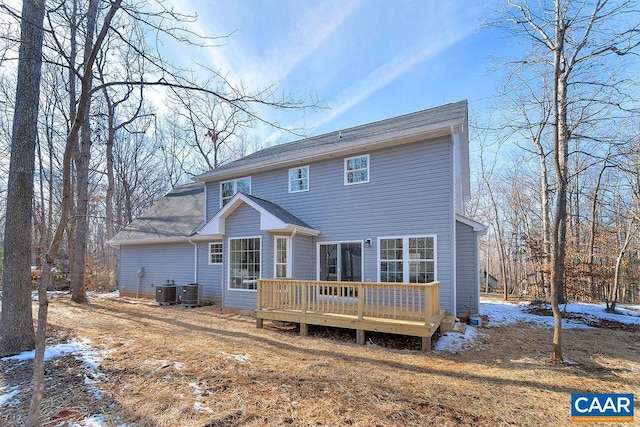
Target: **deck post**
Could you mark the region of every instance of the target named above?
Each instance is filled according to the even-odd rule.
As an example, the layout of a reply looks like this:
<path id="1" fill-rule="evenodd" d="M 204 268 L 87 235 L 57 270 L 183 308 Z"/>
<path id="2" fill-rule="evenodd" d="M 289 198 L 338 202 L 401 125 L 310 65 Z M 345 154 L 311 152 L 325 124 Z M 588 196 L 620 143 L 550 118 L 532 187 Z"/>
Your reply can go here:
<path id="1" fill-rule="evenodd" d="M 256 311 L 260 311 L 262 307 L 262 291 L 261 280 L 256 281 L 256 302 L 257 300 L 256 307 Z"/>
<path id="2" fill-rule="evenodd" d="M 358 286 L 358 309 L 357 307 L 358 313 L 358 320 L 363 320 L 364 295 L 364 291 L 362 283 L 359 283 Z M 364 337 L 363 340 L 364 342 Z"/>
<path id="3" fill-rule="evenodd" d="M 421 347 L 422 352 L 430 352 L 431 350 L 431 337 L 422 337 L 422 349 Z"/>
<path id="4" fill-rule="evenodd" d="M 356 343 L 359 345 L 364 345 L 365 343 L 365 331 L 360 329 L 356 330 Z"/>
<path id="5" fill-rule="evenodd" d="M 263 328 L 263 319 L 257 317 L 261 309 L 262 304 L 261 297 L 261 293 L 262 287 L 259 279 L 256 284 L 256 288 L 257 293 L 256 300 L 257 301 L 256 306 L 256 328 L 261 329 Z"/>
<path id="6" fill-rule="evenodd" d="M 301 308 L 302 314 L 306 314 L 307 310 L 308 289 L 308 283 L 306 282 L 300 282 L 300 286 L 302 287 L 302 297 L 301 295 L 302 300 L 302 304 Z"/>
<path id="7" fill-rule="evenodd" d="M 304 323 L 300 323 L 300 336 L 307 336 L 308 334 L 308 324 Z"/>

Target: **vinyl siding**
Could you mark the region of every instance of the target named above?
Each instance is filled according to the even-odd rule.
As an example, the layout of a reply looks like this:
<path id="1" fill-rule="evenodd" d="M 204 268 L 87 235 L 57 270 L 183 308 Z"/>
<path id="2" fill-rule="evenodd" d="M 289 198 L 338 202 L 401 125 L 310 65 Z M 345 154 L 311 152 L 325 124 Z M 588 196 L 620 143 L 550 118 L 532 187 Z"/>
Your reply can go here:
<path id="1" fill-rule="evenodd" d="M 315 267 L 315 249 L 312 237 L 298 235 L 293 237 L 292 248 L 292 277 L 303 280 L 315 280 L 316 276 Z"/>
<path id="2" fill-rule="evenodd" d="M 456 222 L 456 240 L 457 246 L 456 263 L 457 285 L 457 314 L 463 314 L 470 310 L 471 314 L 477 313 L 479 308 L 478 293 L 478 275 L 479 267 L 477 264 L 477 254 L 476 235 L 471 226 L 464 224 L 460 222 Z"/>
<path id="3" fill-rule="evenodd" d="M 207 189 L 206 194 L 207 198 L 206 203 L 206 211 L 207 219 L 209 219 L 221 208 L 220 203 L 220 182 L 216 182 L 211 184 L 207 184 Z"/>
<path id="4" fill-rule="evenodd" d="M 320 232 L 319 236 L 313 238 L 311 247 L 299 247 L 301 240 L 295 242 L 294 276 L 301 278 L 306 275 L 316 278 L 316 246 L 318 242 L 339 241 L 363 241 L 368 238 L 372 239 L 372 246 L 364 249 L 364 281 L 378 281 L 377 242 L 379 237 L 430 235 L 437 235 L 437 278 L 441 283 L 441 306 L 450 313 L 454 311 L 453 281 L 454 231 L 453 146 L 449 137 L 385 149 L 340 156 L 309 164 L 309 192 L 288 193 L 288 167 L 252 175 L 252 195 L 276 203 Z M 369 183 L 344 186 L 344 158 L 359 154 L 370 154 Z M 256 211 L 252 223 L 240 221 L 241 212 L 234 212 L 227 220 L 227 236 L 258 236 L 259 217 Z M 219 182 L 208 184 L 208 212 L 211 217 L 219 208 Z M 272 253 L 263 254 L 263 277 L 271 277 L 273 266 Z M 225 305 L 231 307 L 235 304 L 246 304 L 247 297 L 239 298 L 225 296 Z M 273 243 L 271 237 L 263 239 L 263 249 L 271 247 Z M 304 259 L 310 255 L 311 265 Z"/>
<path id="5" fill-rule="evenodd" d="M 198 243 L 198 275 L 197 280 L 200 287 L 200 297 L 201 301 L 214 302 L 218 302 L 222 301 L 222 286 L 223 264 L 217 264 L 209 265 L 209 242 Z"/>
<path id="6" fill-rule="evenodd" d="M 140 281 L 140 297 L 155 299 L 156 286 L 165 284 L 167 280 L 174 280 L 177 285 L 192 283 L 194 279 L 194 246 L 187 242 L 183 243 L 147 245 L 120 246 L 120 266 L 119 271 L 120 291 L 122 296 L 136 296 L 138 287 L 138 270 L 144 267 L 144 275 Z"/>

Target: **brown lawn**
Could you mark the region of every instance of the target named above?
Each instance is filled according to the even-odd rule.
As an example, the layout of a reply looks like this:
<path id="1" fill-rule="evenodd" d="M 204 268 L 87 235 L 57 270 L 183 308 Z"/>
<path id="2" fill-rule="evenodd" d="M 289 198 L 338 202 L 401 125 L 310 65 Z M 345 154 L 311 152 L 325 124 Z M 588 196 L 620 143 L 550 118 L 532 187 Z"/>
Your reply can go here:
<path id="1" fill-rule="evenodd" d="M 524 324 L 480 329 L 474 348 L 455 354 L 420 353 L 419 338 L 402 338 L 384 335 L 369 335 L 368 346 L 357 346 L 350 332 L 311 328 L 309 337 L 300 337 L 290 328 L 265 323 L 265 329 L 256 329 L 254 318 L 222 313 L 214 306 L 186 309 L 180 306 L 160 307 L 150 302 L 142 304 L 123 299 L 92 299 L 90 304 L 78 305 L 64 299 L 52 300 L 49 307 L 50 342 L 88 338 L 97 349 L 104 351 L 100 370 L 104 376 L 97 385 L 103 397 L 97 400 L 87 391 L 82 364 L 71 355 L 46 363 L 47 386 L 42 419 L 44 426 L 64 426 L 93 414 L 103 414 L 106 425 L 151 426 L 255 426 L 272 425 L 447 426 L 570 425 L 570 393 L 606 392 L 633 393 L 640 397 L 640 332 L 632 330 L 566 330 L 564 336 L 565 355 L 576 364 L 568 366 L 549 365 L 551 331 Z M 31 363 L 0 362 L 0 388 L 10 383 L 23 386 L 13 403 L 0 408 L 0 425 L 22 425 L 28 405 Z"/>

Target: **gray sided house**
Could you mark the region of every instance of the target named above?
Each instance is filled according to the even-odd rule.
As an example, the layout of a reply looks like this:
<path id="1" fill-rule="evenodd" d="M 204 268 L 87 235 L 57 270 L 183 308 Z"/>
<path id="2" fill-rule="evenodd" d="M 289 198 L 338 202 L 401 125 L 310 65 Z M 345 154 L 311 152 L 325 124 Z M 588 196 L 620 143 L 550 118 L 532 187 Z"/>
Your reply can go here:
<path id="1" fill-rule="evenodd" d="M 199 283 L 202 301 L 220 301 L 225 308 L 253 310 L 256 306 L 256 283 L 258 278 L 293 278 L 301 280 L 425 283 L 440 281 L 440 306 L 449 313 L 478 312 L 479 282 L 478 240 L 485 227 L 465 217 L 465 203 L 470 195 L 467 101 L 463 101 L 426 110 L 265 149 L 198 176 L 195 183 L 175 188 L 114 238 L 111 243 L 120 248 L 120 287 L 122 295 L 154 297 L 154 286 L 173 279 L 176 284 Z"/>

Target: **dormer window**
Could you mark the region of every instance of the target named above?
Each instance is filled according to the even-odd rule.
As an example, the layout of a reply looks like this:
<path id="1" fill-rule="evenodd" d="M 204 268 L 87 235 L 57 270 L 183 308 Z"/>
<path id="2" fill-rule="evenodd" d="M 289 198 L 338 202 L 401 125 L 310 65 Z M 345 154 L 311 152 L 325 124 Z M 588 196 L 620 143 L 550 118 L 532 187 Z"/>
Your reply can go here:
<path id="1" fill-rule="evenodd" d="M 364 155 L 344 159 L 344 185 L 349 185 L 369 182 L 369 155 Z"/>
<path id="2" fill-rule="evenodd" d="M 241 192 L 247 194 L 251 194 L 251 177 L 246 177 L 233 180 L 227 181 L 221 183 L 221 206 L 224 206 L 237 192 Z"/>

